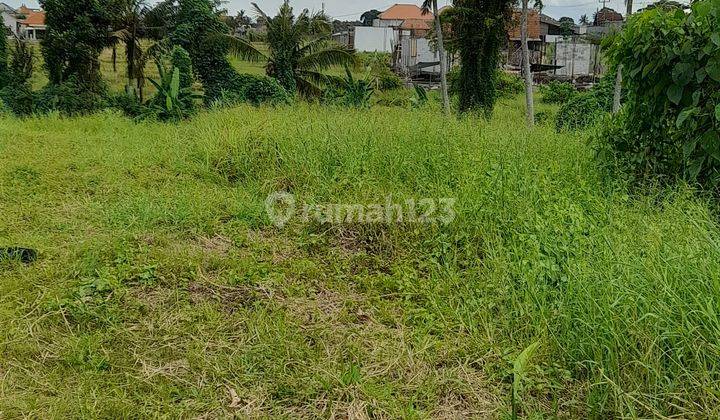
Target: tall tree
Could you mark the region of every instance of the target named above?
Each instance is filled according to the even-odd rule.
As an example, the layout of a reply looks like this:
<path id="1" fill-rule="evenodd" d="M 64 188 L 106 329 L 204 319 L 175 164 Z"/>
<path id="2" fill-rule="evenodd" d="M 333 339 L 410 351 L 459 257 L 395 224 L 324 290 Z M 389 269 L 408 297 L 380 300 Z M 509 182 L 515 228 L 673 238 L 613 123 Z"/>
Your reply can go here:
<path id="1" fill-rule="evenodd" d="M 528 17 L 529 13 L 528 0 L 522 0 L 521 33 L 522 61 L 523 73 L 525 81 L 526 101 L 526 117 L 528 126 L 534 126 L 534 109 L 533 86 L 533 80 L 531 72 L 531 67 L 528 40 Z"/>
<path id="2" fill-rule="evenodd" d="M 102 51 L 108 44 L 108 30 L 111 24 L 111 15 L 107 5 L 96 0 L 40 0 L 40 4 L 46 12 L 47 32 L 41 44 L 45 64 L 51 84 L 60 84 L 72 77 L 80 84 L 94 92 L 102 90 L 99 56 Z"/>
<path id="3" fill-rule="evenodd" d="M 267 75 L 276 79 L 289 92 L 299 92 L 305 96 L 318 96 L 321 92 L 320 86 L 329 79 L 322 71 L 334 65 L 353 64 L 355 58 L 351 51 L 332 43 L 330 36 L 332 26 L 327 17 L 322 13 L 311 15 L 307 9 L 295 17 L 292 8 L 287 0 L 281 6 L 276 17 L 271 17 L 261 10 L 257 4 L 253 3 L 259 22 L 263 22 L 266 27 L 265 41 L 269 50 L 267 55 L 258 49 L 249 38 L 234 38 L 232 46 L 237 54 L 246 59 L 267 62 L 266 71 Z"/>
<path id="4" fill-rule="evenodd" d="M 9 56 L 8 39 L 4 32 L 4 28 L 0 28 L 0 89 L 6 86 L 9 80 L 8 69 L 8 60 Z"/>
<path id="5" fill-rule="evenodd" d="M 113 13 L 114 17 L 114 30 L 111 34 L 111 42 L 114 44 L 120 42 L 124 44 L 126 56 L 126 75 L 127 79 L 126 92 L 131 96 L 138 96 L 142 101 L 145 78 L 144 70 L 147 59 L 140 40 L 145 31 L 144 15 L 147 11 L 145 0 L 115 0 Z"/>
<path id="6" fill-rule="evenodd" d="M 622 65 L 618 65 L 617 69 L 615 85 L 614 89 L 613 102 L 613 113 L 618 113 L 621 107 L 622 89 Z M 633 0 L 624 0 L 627 8 L 626 13 L 626 23 L 632 14 L 633 10 Z"/>
<path id="7" fill-rule="evenodd" d="M 441 88 L 444 110 L 447 115 L 451 113 L 447 79 L 447 56 L 445 48 L 441 21 L 436 0 L 424 0 L 422 5 L 423 15 L 430 14 L 431 10 L 434 15 L 435 27 L 440 64 Z"/>
<path id="8" fill-rule="evenodd" d="M 457 40 L 461 64 L 460 76 L 458 84 L 460 96 L 460 112 L 483 111 L 487 117 L 492 113 L 497 97 L 496 85 L 499 66 L 500 49 L 506 37 L 506 28 L 511 16 L 512 6 L 516 0 L 455 0 L 454 7 L 453 34 Z"/>
<path id="9" fill-rule="evenodd" d="M 362 14 L 360 18 L 360 20 L 364 26 L 373 26 L 374 20 L 378 19 L 381 13 L 381 12 L 375 9 L 373 9 Z"/>

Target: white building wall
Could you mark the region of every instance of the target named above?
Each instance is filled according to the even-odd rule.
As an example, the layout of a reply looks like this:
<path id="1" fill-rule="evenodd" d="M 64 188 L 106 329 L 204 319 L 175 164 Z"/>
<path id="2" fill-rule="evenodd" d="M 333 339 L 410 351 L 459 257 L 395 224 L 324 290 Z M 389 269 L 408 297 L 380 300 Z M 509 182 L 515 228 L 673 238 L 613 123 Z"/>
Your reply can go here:
<path id="1" fill-rule="evenodd" d="M 439 61 L 439 53 L 433 50 L 432 46 L 429 40 L 425 38 L 415 38 L 408 35 L 402 37 L 402 51 L 401 66 L 404 71 L 407 71 L 409 67 L 415 66 L 420 63 L 426 63 Z M 421 70 L 423 72 L 440 73 L 440 66 L 434 66 L 432 67 L 428 67 Z"/>
<path id="2" fill-rule="evenodd" d="M 556 57 L 556 65 L 564 67 L 556 70 L 556 75 L 571 76 L 577 76 L 594 74 L 594 70 L 596 57 L 596 50 L 597 46 L 587 43 L 578 43 L 568 40 L 568 42 L 558 42 L 556 45 L 555 59 Z"/>
<path id="3" fill-rule="evenodd" d="M 373 22 L 373 26 L 376 27 L 398 27 L 402 25 L 403 21 L 404 20 L 395 20 L 379 19 L 375 19 Z"/>
<path id="4" fill-rule="evenodd" d="M 354 47 L 357 52 L 379 52 L 392 53 L 397 42 L 397 33 L 393 28 L 383 27 L 367 27 L 361 26 L 359 27 L 355 27 Z"/>
<path id="5" fill-rule="evenodd" d="M 2 24 L 6 27 L 10 28 L 11 32 L 15 35 L 18 35 L 17 31 L 18 25 L 18 21 L 14 16 L 9 13 L 5 12 L 1 12 L 2 18 Z"/>

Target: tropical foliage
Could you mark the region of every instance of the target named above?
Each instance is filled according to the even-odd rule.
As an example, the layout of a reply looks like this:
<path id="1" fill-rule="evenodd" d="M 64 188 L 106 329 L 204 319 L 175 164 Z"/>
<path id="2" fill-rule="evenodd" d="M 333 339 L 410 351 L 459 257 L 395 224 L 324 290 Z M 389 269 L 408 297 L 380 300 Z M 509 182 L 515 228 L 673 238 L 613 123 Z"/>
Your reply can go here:
<path id="1" fill-rule="evenodd" d="M 452 30 L 455 36 L 462 65 L 458 82 L 460 112 L 480 111 L 486 115 L 490 115 L 497 98 L 497 70 L 499 66 L 500 50 L 505 38 L 507 24 L 510 18 L 512 6 L 516 1 L 504 0 L 455 0 L 454 5 Z"/>
<path id="2" fill-rule="evenodd" d="M 42 51 L 45 65 L 51 83 L 59 84 L 74 76 L 79 83 L 96 92 L 102 92 L 102 78 L 100 70 L 99 56 L 103 49 L 108 46 L 108 28 L 111 24 L 111 11 L 100 2 L 95 0 L 40 0 L 41 5 L 46 12 L 47 33 L 42 42 Z"/>
<path id="3" fill-rule="evenodd" d="M 563 103 L 556 117 L 556 127 L 558 131 L 583 129 L 591 126 L 600 121 L 608 114 L 612 112 L 614 91 L 615 76 L 614 72 L 608 72 L 602 79 L 587 92 L 578 93 L 570 97 L 567 101 Z"/>
<path id="4" fill-rule="evenodd" d="M 613 62 L 623 67 L 624 87 L 627 95 L 624 113 L 605 137 L 610 148 L 623 163 L 639 176 L 658 175 L 670 180 L 679 178 L 703 184 L 715 189 L 720 188 L 720 0 L 702 0 L 694 3 L 689 14 L 678 8 L 658 7 L 636 15 L 609 47 L 609 55 Z"/>
<path id="5" fill-rule="evenodd" d="M 347 49 L 339 46 L 331 41 L 330 34 L 332 26 L 327 17 L 321 13 L 311 14 L 305 9 L 296 17 L 287 0 L 281 6 L 277 15 L 271 18 L 256 3 L 252 4 L 259 16 L 258 21 L 266 25 L 266 34 L 258 38 L 266 42 L 268 50 L 267 54 L 260 50 L 254 43 L 258 39 L 242 38 L 232 38 L 233 51 L 243 58 L 254 61 L 267 61 L 266 70 L 267 75 L 276 79 L 289 92 L 298 92 L 307 97 L 322 95 L 322 87 L 328 83 L 328 76 L 322 72 L 335 65 L 349 65 L 354 63 L 354 55 Z"/>
<path id="6" fill-rule="evenodd" d="M 189 117 L 195 110 L 194 99 L 203 97 L 193 93 L 192 88 L 193 83 L 191 61 L 188 53 L 181 47 L 176 46 L 173 50 L 171 56 L 171 67 L 167 70 L 161 61 L 157 61 L 159 80 L 148 79 L 158 91 L 148 109 L 160 119 L 165 121 L 172 120 L 178 121 Z"/>
<path id="7" fill-rule="evenodd" d="M 542 96 L 542 102 L 553 104 L 563 104 L 574 97 L 578 93 L 576 88 L 570 82 L 551 81 L 550 83 L 539 86 L 539 90 Z"/>

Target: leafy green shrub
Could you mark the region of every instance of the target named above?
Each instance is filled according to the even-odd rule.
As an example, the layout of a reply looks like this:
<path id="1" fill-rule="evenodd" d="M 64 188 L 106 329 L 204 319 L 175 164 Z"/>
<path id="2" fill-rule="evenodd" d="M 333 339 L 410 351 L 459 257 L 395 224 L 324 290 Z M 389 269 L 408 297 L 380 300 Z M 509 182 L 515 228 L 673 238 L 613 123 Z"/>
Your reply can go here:
<path id="1" fill-rule="evenodd" d="M 230 51 L 230 46 L 228 38 L 229 29 L 219 18 L 215 11 L 215 4 L 209 0 L 180 0 L 176 10 L 174 31 L 170 35 L 170 39 L 173 44 L 181 46 L 189 53 L 195 73 L 202 84 L 205 92 L 205 100 L 208 105 L 221 97 L 223 91 L 238 92 L 243 86 L 239 82 L 237 72 L 232 68 L 227 58 Z"/>
<path id="2" fill-rule="evenodd" d="M 693 3 L 690 14 L 675 8 L 655 8 L 633 17 L 622 33 L 615 37 L 607 51 L 613 63 L 623 65 L 624 87 L 627 93 L 624 117 L 616 119 L 617 127 L 609 127 L 601 138 L 616 155 L 617 160 L 638 176 L 669 179 L 684 179 L 720 191 L 720 0 L 704 0 Z"/>
<path id="3" fill-rule="evenodd" d="M 288 92 L 284 89 L 276 79 L 270 77 L 245 74 L 241 74 L 239 78 L 242 88 L 239 93 L 243 98 L 243 100 L 257 106 L 262 104 L 277 105 L 290 103 L 292 99 Z"/>
<path id="4" fill-rule="evenodd" d="M 539 89 L 542 96 L 542 102 L 552 104 L 564 104 L 572 98 L 578 93 L 574 86 L 568 82 L 551 81 L 551 82 L 545 85 L 540 85 Z"/>
<path id="5" fill-rule="evenodd" d="M 497 91 L 499 96 L 505 98 L 512 97 L 525 92 L 525 84 L 521 77 L 517 75 L 508 73 L 499 69 L 497 77 Z"/>
<path id="6" fill-rule="evenodd" d="M 27 41 L 16 40 L 15 47 L 11 53 L 9 69 L 10 83 L 17 84 L 23 84 L 28 83 L 33 74 L 34 66 L 34 50 Z"/>
<path id="7" fill-rule="evenodd" d="M 524 92 L 525 87 L 524 82 L 519 76 L 508 73 L 502 70 L 498 70 L 496 74 L 496 94 L 500 97 L 506 98 L 515 96 Z M 461 67 L 455 67 L 448 72 L 448 81 L 449 91 L 451 95 L 459 95 L 460 89 L 460 83 L 461 77 L 460 75 Z"/>
<path id="8" fill-rule="evenodd" d="M 104 94 L 99 62 L 99 55 L 108 44 L 108 29 L 111 23 L 110 9 L 105 2 L 94 0 L 41 0 L 40 4 L 46 13 L 47 32 L 41 44 L 45 64 L 51 84 L 60 84 L 75 76 L 76 82 L 99 95 Z"/>
<path id="9" fill-rule="evenodd" d="M 9 49 L 7 40 L 8 40 L 7 36 L 4 36 L 4 28 L 0 28 L 0 89 L 4 88 L 9 82 L 8 60 L 9 56 Z"/>
<path id="10" fill-rule="evenodd" d="M 244 103 L 249 103 L 257 106 L 265 104 L 274 106 L 279 105 L 288 104 L 292 102 L 292 98 L 276 79 L 270 77 L 247 74 L 239 74 L 237 78 L 239 88 L 232 90 L 223 90 L 220 95 L 212 104 L 217 107 L 224 107 L 235 106 Z"/>
<path id="11" fill-rule="evenodd" d="M 390 90 L 399 89 L 403 87 L 403 82 L 401 78 L 391 71 L 388 71 L 375 75 L 377 86 L 379 90 L 384 91 Z"/>
<path id="12" fill-rule="evenodd" d="M 369 107 L 371 98 L 375 92 L 370 77 L 369 73 L 365 79 L 356 79 L 347 65 L 345 68 L 346 76 L 339 80 L 335 81 L 335 85 L 326 89 L 324 100 L 327 103 L 336 104 L 348 107 L 361 108 Z"/>
<path id="13" fill-rule="evenodd" d="M 104 96 L 90 89 L 84 84 L 78 82 L 76 76 L 72 76 L 67 80 L 58 84 L 49 83 L 45 87 L 35 94 L 36 112 L 43 113 L 47 113 L 57 111 L 64 115 L 69 116 L 86 115 L 103 108 L 107 106 L 107 102 Z"/>
<path id="14" fill-rule="evenodd" d="M 146 106 L 143 105 L 136 96 L 127 94 L 123 92 L 118 94 L 110 95 L 107 99 L 108 106 L 112 109 L 117 109 L 130 118 L 137 119 L 147 116 L 149 112 Z"/>
<path id="15" fill-rule="evenodd" d="M 561 107 L 556 118 L 556 127 L 558 131 L 583 129 L 592 125 L 601 119 L 607 111 L 602 106 L 593 92 L 586 92 L 574 96 Z"/>
<path id="16" fill-rule="evenodd" d="M 28 83 L 19 85 L 11 84 L 0 90 L 0 100 L 4 103 L 5 107 L 18 116 L 24 116 L 31 115 L 34 111 L 34 100 L 33 93 Z"/>
<path id="17" fill-rule="evenodd" d="M 148 110 L 159 119 L 163 121 L 179 121 L 187 118 L 195 112 L 194 100 L 198 95 L 193 94 L 191 87 L 182 85 L 183 76 L 182 78 L 181 68 L 173 66 L 168 70 L 158 61 L 157 66 L 160 80 L 148 79 L 156 87 L 157 91 L 156 95 L 148 102 Z"/>
<path id="18" fill-rule="evenodd" d="M 375 100 L 374 101 L 376 105 L 391 107 L 409 108 L 412 105 L 413 97 L 409 96 L 407 89 L 394 89 L 396 90 L 391 90 L 375 92 L 374 96 Z"/>
<path id="19" fill-rule="evenodd" d="M 595 124 L 605 115 L 612 111 L 614 83 L 614 72 L 610 71 L 600 81 L 587 92 L 577 93 L 562 105 L 556 117 L 556 128 L 558 131 L 583 129 Z"/>
<path id="20" fill-rule="evenodd" d="M 387 53 L 376 53 L 360 53 L 357 58 L 360 65 L 363 69 L 369 70 L 370 75 L 375 79 L 375 83 L 378 90 L 383 91 L 393 90 L 402 88 L 404 84 L 401 78 L 391 70 L 391 55 Z"/>
<path id="21" fill-rule="evenodd" d="M 427 104 L 428 100 L 429 100 L 427 90 L 426 92 L 425 88 L 419 85 L 414 85 L 415 94 L 410 100 L 411 105 L 412 103 L 413 108 L 419 108 Z"/>
<path id="22" fill-rule="evenodd" d="M 32 47 L 25 41 L 15 40 L 15 47 L 10 54 L 9 61 L 9 65 L 6 69 L 5 78 L 5 84 L 0 91 L 0 98 L 7 108 L 11 110 L 15 115 L 24 116 L 32 114 L 35 110 L 35 103 L 31 86 L 29 80 L 32 75 L 34 64 L 34 53 Z"/>
<path id="23" fill-rule="evenodd" d="M 180 88 L 192 89 L 193 85 L 193 75 L 192 62 L 189 53 L 183 48 L 179 46 L 174 46 L 170 54 L 170 61 L 173 68 L 178 69 L 180 77 Z"/>

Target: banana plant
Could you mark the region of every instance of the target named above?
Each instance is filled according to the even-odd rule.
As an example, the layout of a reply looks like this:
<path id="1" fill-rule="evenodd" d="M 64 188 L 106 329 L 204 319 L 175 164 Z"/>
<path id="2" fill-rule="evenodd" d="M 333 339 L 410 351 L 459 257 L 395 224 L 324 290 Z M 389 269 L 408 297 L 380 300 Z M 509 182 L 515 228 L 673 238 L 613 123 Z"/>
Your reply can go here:
<path id="1" fill-rule="evenodd" d="M 345 68 L 346 74 L 346 78 L 342 79 L 341 86 L 344 91 L 343 101 L 346 106 L 360 108 L 368 107 L 370 104 L 370 100 L 374 92 L 372 83 L 367 76 L 365 79 L 355 79 L 350 69 L 346 64 Z"/>
<path id="2" fill-rule="evenodd" d="M 429 98 L 427 92 L 423 86 L 419 85 L 414 85 L 415 95 L 411 97 L 410 101 L 414 109 L 415 108 L 420 108 L 426 104 L 427 104 Z"/>
<path id="3" fill-rule="evenodd" d="M 152 79 L 148 79 L 157 90 L 157 94 L 150 104 L 150 109 L 162 120 L 171 120 L 176 121 L 184 119 L 190 116 L 194 110 L 194 100 L 202 97 L 202 95 L 194 94 L 190 87 L 181 87 L 181 74 L 179 68 L 174 67 L 168 72 L 162 64 L 158 62 L 157 65 L 159 76 L 159 81 Z"/>

